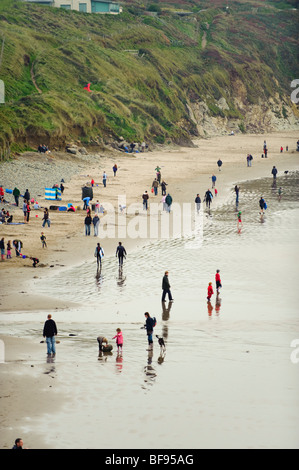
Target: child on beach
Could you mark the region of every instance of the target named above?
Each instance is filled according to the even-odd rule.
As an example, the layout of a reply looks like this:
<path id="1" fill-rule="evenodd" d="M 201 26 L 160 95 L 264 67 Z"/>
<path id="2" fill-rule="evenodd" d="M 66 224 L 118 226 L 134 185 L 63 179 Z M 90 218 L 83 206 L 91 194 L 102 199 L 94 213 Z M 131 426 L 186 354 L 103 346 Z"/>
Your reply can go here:
<path id="1" fill-rule="evenodd" d="M 237 215 L 238 219 L 238 231 L 240 231 L 240 226 L 243 227 L 243 225 L 241 217 L 241 211 L 239 211 Z"/>
<path id="2" fill-rule="evenodd" d="M 7 256 L 7 259 L 11 259 L 12 258 L 11 253 L 11 243 L 10 239 L 7 243 L 7 254 L 6 252 Z"/>
<path id="3" fill-rule="evenodd" d="M 40 237 L 42 244 L 42 248 L 43 248 L 47 247 L 46 240 L 46 235 L 45 237 L 44 232 L 41 232 L 41 237 Z"/>
<path id="4" fill-rule="evenodd" d="M 116 330 L 117 334 L 111 339 L 115 339 L 116 337 L 116 342 L 118 350 L 118 354 L 121 350 L 122 352 L 123 341 L 123 337 L 122 332 L 120 328 L 117 328 Z"/>
<path id="5" fill-rule="evenodd" d="M 212 282 L 209 282 L 208 288 L 208 292 L 207 299 L 209 303 L 214 292 L 213 291 Z"/>

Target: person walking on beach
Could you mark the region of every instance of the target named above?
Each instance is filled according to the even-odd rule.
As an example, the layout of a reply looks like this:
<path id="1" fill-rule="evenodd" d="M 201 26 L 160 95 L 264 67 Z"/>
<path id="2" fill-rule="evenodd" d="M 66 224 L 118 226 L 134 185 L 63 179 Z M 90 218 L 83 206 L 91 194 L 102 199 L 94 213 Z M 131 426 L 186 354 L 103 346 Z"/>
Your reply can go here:
<path id="1" fill-rule="evenodd" d="M 153 347 L 153 331 L 156 322 L 154 318 L 152 318 L 148 312 L 146 312 L 144 313 L 146 320 L 145 327 L 148 338 L 148 343 L 149 349 L 152 349 Z"/>
<path id="2" fill-rule="evenodd" d="M 123 264 L 123 259 L 126 258 L 127 253 L 126 252 L 125 248 L 122 246 L 122 242 L 119 242 L 119 244 L 116 250 L 116 258 L 118 255 L 119 262 L 119 266 L 120 268 Z"/>
<path id="3" fill-rule="evenodd" d="M 145 191 L 142 196 L 143 204 L 144 211 L 145 210 L 149 209 L 148 208 L 148 204 L 149 196 L 147 192 L 148 191 Z"/>
<path id="4" fill-rule="evenodd" d="M 216 180 L 217 179 L 215 175 L 213 174 L 211 178 L 212 180 L 212 188 L 216 187 L 215 186 Z"/>
<path id="5" fill-rule="evenodd" d="M 239 195 L 240 187 L 237 185 L 235 185 L 235 188 L 234 188 L 236 196 L 236 204 L 238 207 L 239 199 Z"/>
<path id="6" fill-rule="evenodd" d="M 162 196 L 166 196 L 166 189 L 167 183 L 163 180 L 161 184 L 161 186 Z"/>
<path id="7" fill-rule="evenodd" d="M 45 322 L 43 330 L 43 337 L 46 338 L 47 349 L 47 353 L 49 357 L 51 354 L 54 356 L 56 355 L 56 341 L 55 337 L 57 334 L 57 327 L 55 322 L 52 318 L 52 314 L 48 314 L 47 319 Z"/>
<path id="8" fill-rule="evenodd" d="M 259 201 L 260 208 L 261 210 L 261 214 L 265 213 L 264 212 L 265 206 L 265 201 L 263 197 L 261 197 Z"/>
<path id="9" fill-rule="evenodd" d="M 94 254 L 97 259 L 97 265 L 98 269 L 100 264 L 100 267 L 102 263 L 102 259 L 104 256 L 104 251 L 100 244 L 101 243 L 97 243 L 96 249 L 95 250 L 95 254 Z"/>
<path id="10" fill-rule="evenodd" d="M 113 167 L 114 178 L 116 175 L 116 173 L 118 169 L 117 165 L 116 163 Z"/>
<path id="11" fill-rule="evenodd" d="M 282 189 L 283 188 L 279 187 L 278 192 L 278 201 L 281 201 L 282 195 Z"/>
<path id="12" fill-rule="evenodd" d="M 46 235 L 45 237 L 44 232 L 41 232 L 41 236 L 40 237 L 42 244 L 42 248 L 46 248 L 47 246 L 46 239 Z"/>
<path id="13" fill-rule="evenodd" d="M 152 187 L 154 191 L 155 197 L 158 193 L 158 189 L 159 183 L 157 179 L 158 178 L 155 178 L 152 184 Z"/>
<path id="14" fill-rule="evenodd" d="M 170 286 L 168 275 L 170 273 L 167 271 L 166 270 L 162 280 L 162 302 L 165 302 L 166 294 L 168 295 L 168 298 L 170 302 L 173 302 L 172 293 L 171 295 Z"/>
<path id="15" fill-rule="evenodd" d="M 100 222 L 100 218 L 99 217 L 96 213 L 92 220 L 94 228 L 94 236 L 98 236 L 98 230 Z"/>
<path id="16" fill-rule="evenodd" d="M 274 165 L 271 172 L 273 176 L 273 180 L 275 180 L 277 175 L 277 171 L 278 172 L 276 167 Z"/>
<path id="17" fill-rule="evenodd" d="M 105 171 L 103 173 L 103 183 L 104 187 L 106 187 L 107 177 L 107 175 Z"/>
<path id="18" fill-rule="evenodd" d="M 220 270 L 218 269 L 217 268 L 215 277 L 216 285 L 216 291 L 218 296 L 220 288 L 222 288 L 222 285 L 220 275 Z"/>
<path id="19" fill-rule="evenodd" d="M 198 193 L 195 199 L 196 209 L 198 214 L 200 211 L 201 199 Z"/>
<path id="20" fill-rule="evenodd" d="M 13 195 L 15 200 L 16 205 L 19 206 L 19 201 L 20 191 L 16 186 L 13 191 Z"/>
<path id="21" fill-rule="evenodd" d="M 168 193 L 165 199 L 166 209 L 169 214 L 171 210 L 172 201 L 172 198 L 170 194 Z"/>
<path id="22" fill-rule="evenodd" d="M 217 162 L 218 167 L 219 171 L 221 171 L 222 161 L 220 158 Z"/>
<path id="23" fill-rule="evenodd" d="M 27 188 L 24 194 L 24 198 L 26 201 L 30 201 L 30 194 L 28 189 Z"/>
<path id="24" fill-rule="evenodd" d="M 205 194 L 205 196 L 204 200 L 206 203 L 206 207 L 210 209 L 210 205 L 212 201 L 213 196 L 210 190 L 208 189 Z"/>
<path id="25" fill-rule="evenodd" d="M 45 208 L 44 211 L 42 227 L 45 227 L 46 223 L 47 224 L 49 228 L 50 226 L 50 222 L 49 213 L 47 208 Z"/>
<path id="26" fill-rule="evenodd" d="M 123 341 L 123 337 L 122 332 L 120 328 L 117 328 L 116 330 L 117 334 L 111 339 L 116 339 L 116 343 L 118 351 L 119 354 L 120 350 L 122 353 Z"/>
<path id="27" fill-rule="evenodd" d="M 86 217 L 85 218 L 84 222 L 85 228 L 85 236 L 90 236 L 90 228 L 92 221 L 92 219 L 89 213 L 88 213 Z"/>
<path id="28" fill-rule="evenodd" d="M 211 298 L 214 293 L 213 291 L 212 282 L 209 282 L 207 293 L 207 299 L 209 303 L 211 299 Z"/>

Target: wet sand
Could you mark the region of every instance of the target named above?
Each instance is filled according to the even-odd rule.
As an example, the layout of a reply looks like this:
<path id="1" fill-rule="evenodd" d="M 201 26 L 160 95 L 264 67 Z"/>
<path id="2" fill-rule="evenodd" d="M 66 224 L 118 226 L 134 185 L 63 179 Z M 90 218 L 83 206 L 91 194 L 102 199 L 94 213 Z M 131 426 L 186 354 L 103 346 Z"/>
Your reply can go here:
<path id="1" fill-rule="evenodd" d="M 232 245 L 225 246 L 225 236 L 213 237 L 199 258 L 196 295 L 183 259 L 190 257 L 181 253 L 178 259 L 166 256 L 161 264 L 155 254 L 167 249 L 167 243 L 142 240 L 124 240 L 131 257 L 124 268 L 126 277 L 123 294 L 113 256 L 117 240 L 105 240 L 106 260 L 103 285 L 97 285 L 92 260 L 95 241 L 84 236 L 82 222 L 78 217 L 70 239 L 63 239 L 63 223 L 52 227 L 59 236 L 59 252 L 56 242 L 46 261 L 49 265 L 55 262 L 58 266 L 34 270 L 30 267 L 1 266 L 1 280 L 10 295 L 1 297 L 1 320 L 5 330 L 5 364 L 1 364 L 2 418 L 1 447 L 10 448 L 17 434 L 23 436 L 25 446 L 32 448 L 155 448 L 262 448 L 297 447 L 297 421 L 290 417 L 298 403 L 296 368 L 289 360 L 291 339 L 299 336 L 293 308 L 297 301 L 295 293 L 286 309 L 287 317 L 282 325 L 273 285 L 267 302 L 259 298 L 251 260 L 253 253 L 246 250 L 246 242 L 236 249 L 237 262 L 231 255 Z M 124 157 L 119 194 L 126 194 L 128 202 L 137 200 L 147 183 L 149 191 L 156 164 L 160 165 L 173 198 L 181 202 L 193 201 L 197 191 L 201 196 L 211 185 L 211 176 L 215 171 L 219 195 L 212 205 L 213 217 L 232 195 L 233 183 L 269 176 L 274 163 L 280 171 L 298 169 L 297 153 L 292 153 L 297 137 L 294 132 L 288 139 L 289 153 L 279 154 L 283 135 L 222 137 L 198 142 L 198 148 L 141 155 L 137 158 Z M 78 295 L 54 298 L 50 279 L 69 277 L 69 271 L 74 263 L 86 282 L 91 265 L 90 288 L 83 300 Z M 219 312 L 209 312 L 204 299 L 207 281 L 219 263 L 230 281 Z M 157 332 L 167 338 L 167 353 L 163 358 L 156 343 L 153 355 L 147 353 L 145 332 L 141 328 L 144 309 L 157 313 L 158 323 Z M 98 358 L 95 338 L 103 330 L 111 338 L 120 323 L 124 329 L 126 345 L 122 359 L 117 356 L 115 348 L 112 356 Z M 40 344 L 40 332 L 48 310 L 58 322 L 60 342 L 55 360 L 46 361 L 46 344 Z M 161 279 L 167 263 L 176 300 L 170 311 L 163 311 L 160 303 Z M 298 273 L 289 261 L 291 245 L 278 255 L 274 265 L 269 266 L 272 280 L 273 268 L 284 273 L 292 266 L 292 280 Z M 278 151 L 266 160 L 259 158 L 264 139 Z M 271 250 L 263 247 L 256 276 L 271 258 Z M 240 274 L 246 266 L 246 294 L 243 298 L 236 294 L 235 287 L 244 287 Z M 83 180 L 75 176 L 69 186 L 70 194 L 78 194 Z M 117 286 L 113 297 L 113 287 L 109 287 L 112 296 L 93 295 L 95 286 L 103 292 L 110 283 Z M 254 156 L 253 167 L 246 168 L 246 155 L 249 151 Z M 143 291 L 140 282 L 144 269 L 148 284 Z M 134 188 L 130 182 L 131 173 L 140 175 Z M 258 297 L 253 316 L 250 302 L 253 295 Z M 221 155 L 223 163 L 222 171 L 218 172 L 216 162 Z M 45 279 L 49 284 L 50 297 L 45 296 Z M 115 188 L 106 186 L 115 202 Z M 165 423 L 164 429 L 159 424 L 162 415 Z M 262 314 L 256 309 L 261 300 Z M 36 223 L 35 234 L 41 230 Z M 270 274 L 265 270 L 263 280 Z M 140 250 L 145 242 L 147 250 Z M 274 318 L 267 315 L 274 310 Z M 80 290 L 80 280 L 75 285 Z M 75 288 L 68 284 L 66 290 Z"/>

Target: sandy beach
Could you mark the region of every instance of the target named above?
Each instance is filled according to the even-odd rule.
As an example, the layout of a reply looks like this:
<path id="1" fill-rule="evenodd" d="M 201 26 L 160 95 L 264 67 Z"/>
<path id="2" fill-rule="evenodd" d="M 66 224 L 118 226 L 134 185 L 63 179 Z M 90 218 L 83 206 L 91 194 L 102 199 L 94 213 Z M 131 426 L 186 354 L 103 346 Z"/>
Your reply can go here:
<path id="1" fill-rule="evenodd" d="M 32 431 L 32 421 L 48 417 L 52 408 L 62 409 L 66 406 L 73 387 L 83 370 L 79 367 L 73 374 L 73 382 L 62 383 L 56 380 L 56 372 L 51 370 L 51 364 L 44 362 L 45 346 L 26 338 L 14 326 L 14 320 L 24 312 L 34 317 L 46 319 L 46 312 L 70 312 L 74 309 L 80 310 L 80 303 L 39 293 L 36 281 L 52 279 L 55 274 L 92 261 L 97 240 L 92 231 L 90 237 L 84 235 L 84 213 L 81 197 L 81 188 L 95 179 L 93 203 L 98 199 L 105 208 L 112 204 L 117 215 L 119 198 L 125 196 L 127 207 L 135 203 L 141 203 L 142 194 L 146 189 L 150 195 L 149 204 L 161 200 L 161 192 L 155 197 L 151 192 L 156 166 L 161 167 L 162 178 L 168 183 L 167 190 L 177 204 L 193 203 L 198 192 L 202 200 L 207 189 L 212 189 L 211 176 L 216 175 L 217 198 L 213 198 L 212 209 L 216 211 L 232 192 L 235 184 L 240 183 L 242 192 L 242 182 L 271 176 L 272 166 L 276 166 L 280 175 L 299 169 L 299 155 L 296 151 L 297 130 L 270 134 L 224 136 L 195 141 L 195 148 L 161 148 L 145 153 L 127 154 L 112 150 L 103 155 L 95 154 L 84 158 L 76 172 L 76 160 L 68 155 L 57 154 L 47 155 L 31 154 L 4 164 L 1 171 L 1 184 L 7 189 L 13 171 L 17 176 L 15 184 L 22 192 L 27 188 L 42 207 L 49 207 L 53 202 L 46 201 L 40 189 L 50 184 L 60 184 L 59 177 L 64 179 L 65 190 L 59 205 L 73 204 L 78 210 L 74 213 L 50 211 L 51 227 L 41 227 L 43 210 L 31 211 L 30 223 L 22 225 L 0 225 L 0 232 L 5 241 L 19 239 L 24 243 L 22 251 L 28 258 L 17 258 L 13 249 L 11 259 L 0 263 L 1 290 L 0 301 L 0 316 L 6 323 L 10 321 L 11 335 L 0 335 L 5 347 L 5 362 L 0 364 L 1 400 L 1 448 L 11 448 L 16 437 L 23 437 L 25 448 L 54 448 L 42 433 Z M 133 239 L 123 236 L 122 241 L 129 255 L 132 251 L 151 242 L 147 239 Z M 114 255 L 119 238 L 116 224 L 116 237 L 100 240 L 105 250 L 105 256 Z M 14 222 L 23 222 L 22 203 L 19 208 L 3 205 L 14 215 Z M 35 175 L 35 166 L 51 162 L 44 178 L 41 170 Z M 69 344 L 65 345 L 62 340 L 58 354 L 69 353 Z M 268 147 L 268 159 L 261 158 L 264 139 Z M 102 187 L 102 174 L 105 169 L 108 175 L 107 188 Z M 42 230 L 47 238 L 47 248 L 42 248 L 40 237 Z M 253 167 L 247 167 L 246 157 L 249 152 L 253 155 Z M 40 262 L 37 268 L 33 268 L 29 256 L 37 257 Z M 29 180 L 38 179 L 39 184 L 33 193 Z M 113 176 L 112 168 L 115 162 L 118 166 L 117 176 Z M 156 271 L 160 282 L 164 267 Z M 217 164 L 219 158 L 224 162 L 219 172 Z M 233 448 L 233 443 L 228 439 L 224 446 Z M 87 384 L 82 380 L 82 395 Z M 90 442 L 90 447 L 97 447 L 97 442 Z M 23 169 L 20 174 L 16 171 L 21 164 Z M 279 447 L 279 443 L 274 439 L 274 447 Z M 249 447 L 255 447 L 255 443 L 248 443 Z M 279 152 L 282 145 L 285 152 Z M 183 420 L 181 425 L 189 425 Z M 128 214 L 127 221 L 133 218 Z M 109 382 L 109 373 L 105 378 Z"/>

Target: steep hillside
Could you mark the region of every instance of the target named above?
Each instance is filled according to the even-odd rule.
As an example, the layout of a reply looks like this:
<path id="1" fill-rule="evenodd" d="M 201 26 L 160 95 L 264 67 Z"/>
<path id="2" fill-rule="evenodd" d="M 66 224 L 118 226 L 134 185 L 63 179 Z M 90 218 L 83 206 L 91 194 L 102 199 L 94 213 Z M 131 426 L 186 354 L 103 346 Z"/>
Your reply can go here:
<path id="1" fill-rule="evenodd" d="M 298 111 L 290 100 L 290 82 L 298 76 L 298 12 L 290 8 L 290 3 L 281 1 L 278 9 L 274 1 L 229 1 L 229 8 L 220 0 L 204 1 L 149 2 L 123 1 L 124 12 L 118 16 L 86 14 L 8 0 L 2 0 L 0 4 L 0 30 L 4 45 L 0 76 L 6 87 L 5 104 L 0 104 L 0 148 L 10 143 L 14 149 L 43 143 L 62 148 L 69 139 L 81 140 L 83 144 L 117 139 L 121 136 L 128 140 L 160 142 L 174 141 L 187 144 L 195 136 L 205 136 L 226 132 L 231 129 L 252 132 L 293 126 Z M 178 8 L 190 14 L 178 14 Z M 89 82 L 91 91 L 83 90 Z M 159 6 L 160 10 L 155 13 L 153 5 Z"/>

